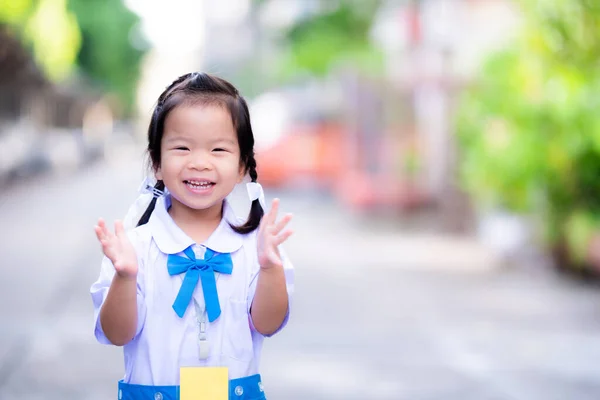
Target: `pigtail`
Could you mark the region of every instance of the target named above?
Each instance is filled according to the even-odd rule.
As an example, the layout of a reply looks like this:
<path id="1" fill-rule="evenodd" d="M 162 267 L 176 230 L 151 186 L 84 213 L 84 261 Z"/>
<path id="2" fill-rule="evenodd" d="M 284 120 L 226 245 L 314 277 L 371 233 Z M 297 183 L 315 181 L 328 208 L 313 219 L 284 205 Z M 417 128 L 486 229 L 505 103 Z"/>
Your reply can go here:
<path id="1" fill-rule="evenodd" d="M 148 222 L 156 204 L 157 198 L 158 197 L 154 196 L 151 201 L 144 213 L 141 217 L 137 224 L 138 227 L 142 225 L 144 225 Z M 158 180 L 154 187 L 156 189 L 164 192 L 165 188 L 164 183 L 162 180 Z"/>
<path id="2" fill-rule="evenodd" d="M 234 231 L 241 234 L 247 234 L 254 231 L 259 227 L 261 220 L 264 215 L 264 211 L 258 199 L 252 201 L 251 207 L 247 221 L 243 225 L 239 226 L 231 226 Z M 253 155 L 250 155 L 247 163 L 248 169 L 248 173 L 250 177 L 252 182 L 256 182 L 257 180 L 256 162 Z"/>

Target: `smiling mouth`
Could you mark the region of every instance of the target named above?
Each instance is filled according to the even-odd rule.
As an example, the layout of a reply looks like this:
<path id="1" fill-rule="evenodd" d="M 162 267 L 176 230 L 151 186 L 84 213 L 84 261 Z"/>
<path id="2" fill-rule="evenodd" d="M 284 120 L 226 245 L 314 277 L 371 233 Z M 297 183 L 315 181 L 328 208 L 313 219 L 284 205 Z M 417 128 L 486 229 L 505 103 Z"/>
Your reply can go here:
<path id="1" fill-rule="evenodd" d="M 192 189 L 197 190 L 208 189 L 215 185 L 215 183 L 214 182 L 206 181 L 184 180 L 184 184 L 185 184 Z"/>

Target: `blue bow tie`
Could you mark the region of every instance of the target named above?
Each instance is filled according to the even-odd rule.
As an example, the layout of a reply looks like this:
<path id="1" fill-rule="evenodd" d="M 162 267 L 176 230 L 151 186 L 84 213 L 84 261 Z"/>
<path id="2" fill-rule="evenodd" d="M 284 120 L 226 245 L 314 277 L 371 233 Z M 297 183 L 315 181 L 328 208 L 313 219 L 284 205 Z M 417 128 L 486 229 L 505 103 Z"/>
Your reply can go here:
<path id="1" fill-rule="evenodd" d="M 207 248 L 203 259 L 196 259 L 195 254 L 191 247 L 189 247 L 183 251 L 187 258 L 175 255 L 168 255 L 167 266 L 169 275 L 176 275 L 186 272 L 185 276 L 178 294 L 172 307 L 180 318 L 184 315 L 199 279 L 201 279 L 201 282 L 209 321 L 212 322 L 220 316 L 221 312 L 217 291 L 214 271 L 226 274 L 231 274 L 233 265 L 230 254 L 226 253 L 223 254 L 217 253 Z"/>

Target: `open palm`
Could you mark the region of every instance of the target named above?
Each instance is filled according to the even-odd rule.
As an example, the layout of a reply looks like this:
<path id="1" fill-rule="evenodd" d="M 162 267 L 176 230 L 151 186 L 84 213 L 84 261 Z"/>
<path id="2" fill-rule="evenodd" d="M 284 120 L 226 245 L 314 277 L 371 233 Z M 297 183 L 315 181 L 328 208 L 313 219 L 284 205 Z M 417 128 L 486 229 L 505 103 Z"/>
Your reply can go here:
<path id="1" fill-rule="evenodd" d="M 266 269 L 282 265 L 282 261 L 278 250 L 278 246 L 287 240 L 292 233 L 290 229 L 283 231 L 283 230 L 292 218 L 292 214 L 286 214 L 280 221 L 276 222 L 279 203 L 279 199 L 274 199 L 271 208 L 267 214 L 262 218 L 258 234 L 257 242 L 258 258 L 261 268 Z"/>
<path id="2" fill-rule="evenodd" d="M 96 235 L 101 244 L 104 255 L 111 260 L 118 275 L 125 277 L 135 277 L 138 271 L 137 256 L 134 248 L 126 234 L 121 221 L 115 221 L 115 233 L 109 232 L 103 219 L 99 219 L 98 224 L 95 228 Z"/>

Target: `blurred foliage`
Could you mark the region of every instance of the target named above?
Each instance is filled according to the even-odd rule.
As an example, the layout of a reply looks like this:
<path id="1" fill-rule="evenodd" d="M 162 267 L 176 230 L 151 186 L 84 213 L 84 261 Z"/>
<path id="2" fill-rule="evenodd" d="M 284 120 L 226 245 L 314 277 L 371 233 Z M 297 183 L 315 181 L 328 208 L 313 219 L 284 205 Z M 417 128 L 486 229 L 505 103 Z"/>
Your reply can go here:
<path id="1" fill-rule="evenodd" d="M 81 38 L 76 18 L 66 7 L 66 0 L 0 0 L 0 22 L 9 26 L 22 40 L 24 45 L 31 50 L 35 60 L 50 80 L 56 81 L 64 79 L 72 71 L 72 67 L 75 62 L 80 45 Z"/>
<path id="2" fill-rule="evenodd" d="M 23 26 L 33 11 L 34 5 L 38 1 L 30 0 L 0 0 L 0 21 L 14 27 Z"/>
<path id="3" fill-rule="evenodd" d="M 461 154 L 461 179 L 466 188 L 483 207 L 498 207 L 521 213 L 536 213 L 542 215 L 547 240 L 550 245 L 566 240 L 576 261 L 581 261 L 585 252 L 574 243 L 585 247 L 593 229 L 597 229 L 600 212 L 600 121 L 599 107 L 600 73 L 598 55 L 600 51 L 600 2 L 593 0 L 556 0 L 534 1 L 523 0 L 521 4 L 524 24 L 517 41 L 508 48 L 491 56 L 486 62 L 474 87 L 465 93 L 458 113 L 457 128 Z"/>
<path id="4" fill-rule="evenodd" d="M 314 14 L 302 19 L 292 26 L 286 33 L 285 38 L 289 51 L 283 62 L 282 70 L 284 75 L 293 75 L 300 71 L 304 71 L 319 76 L 324 76 L 333 68 L 340 65 L 350 66 L 367 73 L 376 73 L 380 71 L 383 58 L 376 48 L 372 44 L 369 36 L 374 17 L 380 3 L 376 0 L 344 0 L 338 2 L 337 6 L 331 8 L 332 2 L 328 3 L 329 8 L 320 13 Z"/>
<path id="5" fill-rule="evenodd" d="M 0 22 L 8 25 L 21 39 L 24 45 L 30 49 L 37 63 L 51 81 L 60 82 L 69 77 L 76 71 L 92 81 L 102 90 L 115 94 L 126 111 L 131 110 L 134 100 L 141 59 L 146 49 L 140 35 L 135 36 L 138 22 L 138 16 L 127 9 L 121 0 L 0 0 Z"/>
<path id="6" fill-rule="evenodd" d="M 141 42 L 141 35 L 136 31 L 139 21 L 139 17 L 125 6 L 122 0 L 68 0 L 68 7 L 76 16 L 82 33 L 82 46 L 77 58 L 77 62 L 82 71 L 104 89 L 117 95 L 122 106 L 130 112 L 135 101 L 135 92 L 140 71 L 140 64 L 145 51 L 145 43 Z"/>

